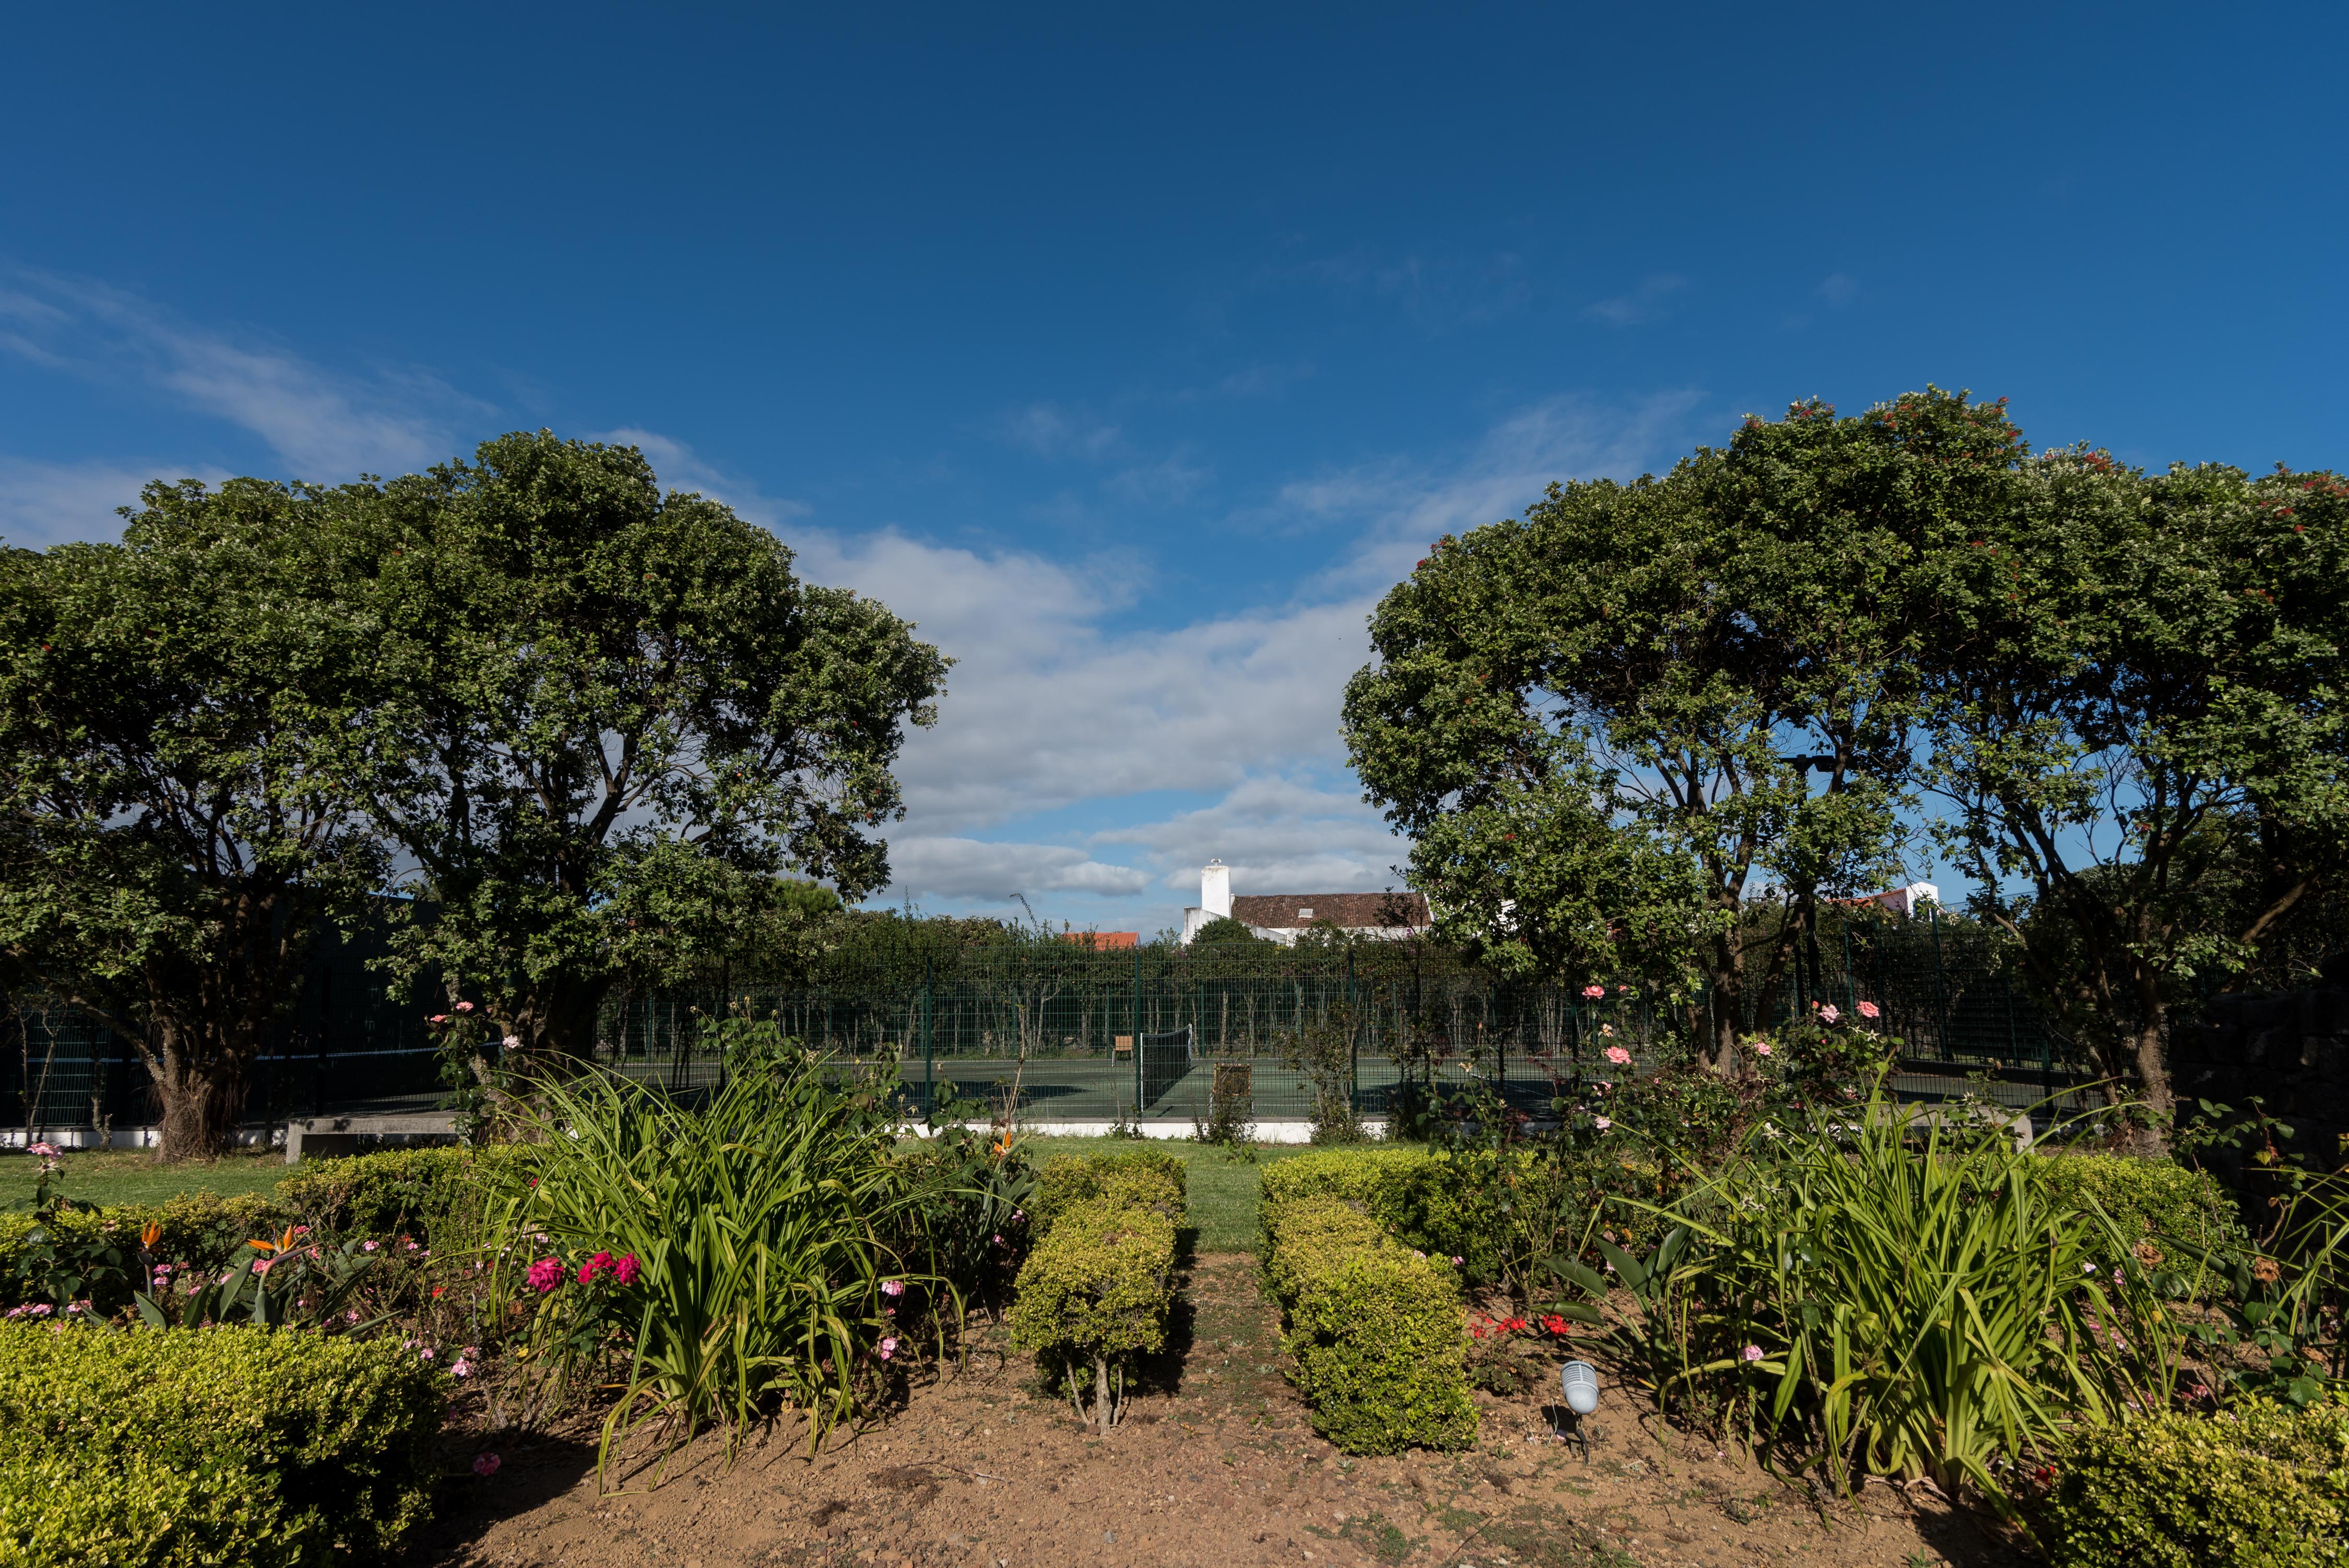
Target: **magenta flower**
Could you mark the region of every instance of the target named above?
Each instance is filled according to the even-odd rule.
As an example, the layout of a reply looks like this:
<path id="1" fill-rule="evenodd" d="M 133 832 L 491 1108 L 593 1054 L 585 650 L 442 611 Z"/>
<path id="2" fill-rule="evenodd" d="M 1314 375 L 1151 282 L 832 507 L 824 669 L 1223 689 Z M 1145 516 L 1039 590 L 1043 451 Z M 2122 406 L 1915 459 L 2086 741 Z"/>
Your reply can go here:
<path id="1" fill-rule="evenodd" d="M 641 1277 L 641 1266 L 634 1254 L 627 1254 L 619 1258 L 613 1266 L 614 1276 L 616 1284 L 624 1287 L 634 1286 Z"/>
<path id="2" fill-rule="evenodd" d="M 542 1295 L 550 1293 L 558 1287 L 564 1278 L 565 1271 L 559 1259 L 551 1256 L 535 1261 L 527 1271 L 527 1281 L 531 1287 Z"/>
<path id="3" fill-rule="evenodd" d="M 1630 1051 L 1619 1046 L 1614 1046 L 1607 1048 L 1604 1054 L 1605 1058 L 1610 1063 L 1619 1067 L 1630 1065 L 1632 1059 Z"/>
<path id="4" fill-rule="evenodd" d="M 484 1478 L 493 1476 L 501 1467 L 500 1456 L 493 1452 L 485 1452 L 476 1456 L 471 1464 L 474 1473 Z"/>

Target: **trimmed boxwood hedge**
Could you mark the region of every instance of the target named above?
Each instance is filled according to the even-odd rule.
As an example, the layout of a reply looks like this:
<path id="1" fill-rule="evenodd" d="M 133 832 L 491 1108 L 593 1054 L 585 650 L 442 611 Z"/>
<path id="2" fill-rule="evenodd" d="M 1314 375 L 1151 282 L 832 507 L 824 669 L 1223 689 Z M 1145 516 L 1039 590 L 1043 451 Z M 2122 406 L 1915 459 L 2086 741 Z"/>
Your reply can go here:
<path id="1" fill-rule="evenodd" d="M 1316 1429 L 1337 1448 L 1354 1453 L 1390 1453 L 1413 1447 L 1456 1449 L 1475 1440 L 1476 1418 L 1465 1372 L 1466 1340 L 1454 1271 L 1396 1243 L 1348 1191 L 1371 1190 L 1384 1175 L 1410 1166 L 1404 1151 L 1389 1151 L 1383 1166 L 1351 1150 L 1301 1157 L 1268 1171 L 1263 1216 L 1268 1284 L 1285 1315 L 1284 1347 L 1296 1362 L 1293 1380 L 1313 1413 Z M 1308 1166 L 1275 1185 L 1271 1173 Z"/>
<path id="2" fill-rule="evenodd" d="M 62 1568 L 181 1568 L 233 1563 L 250 1568 L 304 1568 L 385 1557 L 429 1511 L 433 1444 L 446 1400 L 442 1377 L 395 1341 L 357 1341 L 261 1328 L 117 1332 L 21 1324 L 0 1326 L 0 1562 Z"/>
<path id="3" fill-rule="evenodd" d="M 2043 1168 L 2051 1192 L 2063 1201 L 2081 1204 L 2091 1198 L 2128 1236 L 2148 1235 L 2208 1254 L 2222 1268 L 2249 1243 L 2233 1198 L 2214 1176 L 2166 1160 L 2116 1153 L 2067 1153 L 2050 1158 Z"/>
<path id="4" fill-rule="evenodd" d="M 1425 1150 L 1413 1147 L 1342 1147 L 1312 1152 L 1268 1165 L 1262 1174 L 1261 1201 L 1265 1208 L 1307 1197 L 1335 1197 L 1368 1204 L 1382 1179 L 1431 1164 L 1435 1158 Z"/>
<path id="5" fill-rule="evenodd" d="M 497 1188 L 527 1178 L 543 1163 L 544 1149 L 533 1144 L 495 1144 L 479 1147 L 430 1146 L 387 1150 L 357 1156 L 304 1161 L 278 1184 L 277 1203 L 321 1230 L 388 1237 L 404 1232 L 425 1239 L 453 1218 L 466 1220 L 478 1213 L 481 1200 Z"/>
<path id="6" fill-rule="evenodd" d="M 2257 1400 L 2213 1418 L 2169 1411 L 2077 1430 L 2049 1458 L 2055 1478 L 2033 1508 L 2031 1524 L 2054 1568 L 2315 1568 L 2349 1563 L 2349 1408 L 2325 1405 L 2297 1411 Z"/>
<path id="7" fill-rule="evenodd" d="M 1034 1235 L 1040 1239 L 1061 1215 L 1079 1205 L 1103 1199 L 1149 1207 L 1179 1227 L 1187 1222 L 1187 1169 L 1181 1160 L 1159 1150 L 1139 1150 L 1123 1152 L 1056 1156 L 1039 1170 L 1029 1209 Z"/>
<path id="8" fill-rule="evenodd" d="M 1123 1377 L 1137 1357 L 1163 1349 L 1177 1289 L 1177 1231 L 1188 1222 L 1182 1162 L 1154 1150 L 1123 1154 L 1059 1157 L 1040 1171 L 1031 1204 L 1038 1240 L 1018 1275 L 1009 1321 L 1015 1346 L 1036 1353 L 1050 1376 L 1062 1380 L 1081 1410 L 1089 1394 L 1095 1403 L 1091 1418 L 1111 1426 Z"/>

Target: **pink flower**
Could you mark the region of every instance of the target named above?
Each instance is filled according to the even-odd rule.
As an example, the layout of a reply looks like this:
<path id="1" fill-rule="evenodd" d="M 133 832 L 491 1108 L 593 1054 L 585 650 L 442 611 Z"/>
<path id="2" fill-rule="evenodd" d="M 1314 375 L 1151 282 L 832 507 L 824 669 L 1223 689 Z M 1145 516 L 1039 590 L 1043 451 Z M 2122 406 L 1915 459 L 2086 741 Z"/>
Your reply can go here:
<path id="1" fill-rule="evenodd" d="M 905 1287 L 902 1281 L 892 1279 L 882 1282 L 880 1288 L 884 1295 L 892 1297 L 902 1296 Z"/>
<path id="2" fill-rule="evenodd" d="M 449 1016 L 444 1014 L 437 1014 L 428 1016 L 428 1024 L 437 1026 L 446 1024 L 449 1020 Z"/>
<path id="3" fill-rule="evenodd" d="M 1832 1004 L 1822 1006 L 1819 1010 L 1819 1015 L 1823 1022 L 1831 1025 L 1838 1021 L 1840 1015 L 1838 1010 Z"/>
<path id="4" fill-rule="evenodd" d="M 1856 1006 L 1859 1014 L 1863 1018 L 1873 1020 L 1880 1016 L 1880 1010 L 1875 1003 L 1861 1000 Z"/>
<path id="5" fill-rule="evenodd" d="M 1774 1047 L 1766 1041 L 1756 1040 L 1754 1044 L 1754 1049 L 1758 1056 L 1767 1057 L 1773 1055 Z"/>
<path id="6" fill-rule="evenodd" d="M 461 1379 L 471 1377 L 472 1368 L 471 1362 L 461 1356 L 450 1365 L 450 1371 L 453 1377 Z"/>
<path id="7" fill-rule="evenodd" d="M 27 1146 L 27 1153 L 46 1159 L 56 1158 L 63 1152 L 60 1149 L 45 1141 L 36 1141 Z"/>
<path id="8" fill-rule="evenodd" d="M 255 1262 L 253 1265 L 252 1271 L 254 1275 L 265 1275 L 272 1266 L 272 1260 L 264 1259 Z"/>
<path id="9" fill-rule="evenodd" d="M 362 1251 L 371 1253 L 378 1250 L 379 1243 L 372 1240 L 368 1240 L 362 1243 Z"/>
<path id="10" fill-rule="evenodd" d="M 1606 994 L 1605 987 L 1601 985 L 1587 985 L 1582 990 L 1582 995 L 1588 999 L 1602 999 Z"/>
<path id="11" fill-rule="evenodd" d="M 549 1294 L 558 1287 L 564 1277 L 565 1270 L 558 1259 L 551 1256 L 535 1261 L 527 1271 L 527 1283 L 541 1295 Z"/>
<path id="12" fill-rule="evenodd" d="M 1602 1132 L 1610 1130 L 1613 1124 L 1610 1119 L 1601 1116 L 1594 1119 L 1594 1125 L 1597 1130 Z"/>
<path id="13" fill-rule="evenodd" d="M 513 1034 L 508 1034 L 502 1037 L 502 1044 L 504 1049 L 511 1051 L 516 1051 L 520 1049 L 523 1043 L 520 1036 Z"/>
<path id="14" fill-rule="evenodd" d="M 501 1467 L 501 1458 L 494 1452 L 485 1452 L 476 1456 L 471 1464 L 475 1474 L 484 1478 L 493 1476 Z"/>
<path id="15" fill-rule="evenodd" d="M 879 1342 L 879 1357 L 885 1361 L 892 1359 L 899 1343 L 895 1336 L 885 1336 Z"/>
<path id="16" fill-rule="evenodd" d="M 1619 1067 L 1630 1065 L 1631 1059 L 1630 1052 L 1619 1046 L 1609 1047 L 1604 1053 L 1605 1058 L 1610 1063 Z"/>
<path id="17" fill-rule="evenodd" d="M 1760 1361 L 1764 1354 L 1760 1346 L 1749 1344 L 1741 1352 L 1742 1359 L 1749 1363 Z"/>
<path id="18" fill-rule="evenodd" d="M 455 1006 L 455 1011 L 461 1013 L 468 1013 L 474 1010 L 474 1005 L 468 1001 L 459 1001 Z"/>
<path id="19" fill-rule="evenodd" d="M 1459 1255 L 1453 1255 L 1450 1259 L 1451 1264 L 1455 1267 L 1464 1266 L 1464 1259 Z"/>
<path id="20" fill-rule="evenodd" d="M 634 1286 L 641 1277 L 641 1266 L 634 1254 L 626 1254 L 619 1258 L 614 1265 L 614 1276 L 616 1284 L 624 1287 Z"/>
<path id="21" fill-rule="evenodd" d="M 423 1347 L 419 1352 L 419 1357 L 421 1362 L 429 1363 L 434 1359 L 435 1353 L 430 1347 Z"/>

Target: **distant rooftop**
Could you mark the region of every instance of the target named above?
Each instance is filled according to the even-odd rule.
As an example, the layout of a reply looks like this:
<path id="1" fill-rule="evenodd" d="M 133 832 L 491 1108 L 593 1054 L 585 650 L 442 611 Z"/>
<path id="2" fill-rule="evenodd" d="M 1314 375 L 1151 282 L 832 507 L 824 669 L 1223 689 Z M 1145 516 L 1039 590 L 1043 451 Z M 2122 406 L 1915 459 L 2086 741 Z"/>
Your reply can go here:
<path id="1" fill-rule="evenodd" d="M 1391 929 L 1425 926 L 1431 923 L 1425 898 L 1414 892 L 1390 892 L 1318 893 L 1239 896 L 1232 899 L 1232 918 L 1257 929 L 1293 929 L 1329 921 L 1344 929 Z"/>

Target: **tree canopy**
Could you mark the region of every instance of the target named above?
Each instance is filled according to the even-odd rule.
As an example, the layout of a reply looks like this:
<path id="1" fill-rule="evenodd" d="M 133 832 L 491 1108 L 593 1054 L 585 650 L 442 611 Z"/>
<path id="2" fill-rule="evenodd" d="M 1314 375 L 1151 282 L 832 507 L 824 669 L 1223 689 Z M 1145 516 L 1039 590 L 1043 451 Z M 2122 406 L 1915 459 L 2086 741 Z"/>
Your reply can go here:
<path id="1" fill-rule="evenodd" d="M 30 985 L 77 1006 L 137 1046 L 161 1098 L 161 1150 L 167 1158 L 215 1154 L 235 1132 L 249 1067 L 294 999 L 314 931 L 322 920 L 357 921 L 383 882 L 388 859 L 341 765 L 367 651 L 353 624 L 334 609 L 326 498 L 308 489 L 237 479 L 214 490 L 194 482 L 148 487 L 119 544 L 66 544 L 45 553 L 0 553 L 0 945 Z"/>

